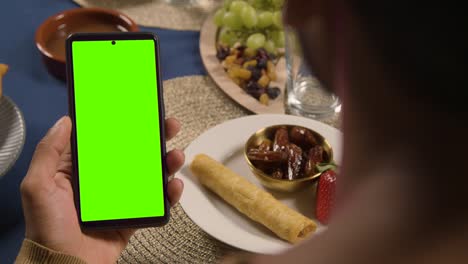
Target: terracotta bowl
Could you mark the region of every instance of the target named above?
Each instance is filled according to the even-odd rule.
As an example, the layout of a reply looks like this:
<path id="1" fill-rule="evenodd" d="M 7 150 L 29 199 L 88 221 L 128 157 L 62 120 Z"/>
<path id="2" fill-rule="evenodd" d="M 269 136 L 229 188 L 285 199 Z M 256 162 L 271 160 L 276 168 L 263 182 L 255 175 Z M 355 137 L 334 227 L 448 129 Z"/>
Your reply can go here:
<path id="1" fill-rule="evenodd" d="M 35 39 L 36 45 L 41 53 L 43 62 L 50 74 L 62 80 L 66 80 L 66 68 L 65 41 L 68 36 L 73 33 L 84 32 L 132 32 L 139 31 L 137 24 L 127 16 L 121 13 L 116 11 L 98 8 L 79 8 L 65 11 L 50 17 L 37 29 Z"/>

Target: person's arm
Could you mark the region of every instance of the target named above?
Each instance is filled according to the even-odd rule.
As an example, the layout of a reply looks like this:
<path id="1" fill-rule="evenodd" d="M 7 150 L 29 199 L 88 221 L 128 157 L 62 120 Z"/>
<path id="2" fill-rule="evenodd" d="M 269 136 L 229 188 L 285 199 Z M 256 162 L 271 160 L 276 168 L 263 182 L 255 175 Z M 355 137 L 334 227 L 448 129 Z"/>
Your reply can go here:
<path id="1" fill-rule="evenodd" d="M 54 264 L 85 264 L 86 262 L 80 258 L 56 251 L 55 251 L 28 239 L 24 239 L 20 250 L 15 262 L 15 264 L 39 264 L 43 263 Z"/>

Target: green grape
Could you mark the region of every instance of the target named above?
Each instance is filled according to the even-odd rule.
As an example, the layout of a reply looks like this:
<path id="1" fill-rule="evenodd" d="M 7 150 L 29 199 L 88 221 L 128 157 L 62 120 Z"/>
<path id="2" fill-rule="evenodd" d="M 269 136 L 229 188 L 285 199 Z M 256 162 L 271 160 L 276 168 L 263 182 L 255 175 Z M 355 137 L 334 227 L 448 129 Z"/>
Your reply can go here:
<path id="1" fill-rule="evenodd" d="M 241 32 L 237 32 L 237 36 L 238 40 L 242 45 L 246 45 L 246 42 L 248 38 L 250 35 L 251 34 L 244 31 L 239 31 Z"/>
<path id="2" fill-rule="evenodd" d="M 248 28 L 252 28 L 256 26 L 258 21 L 257 16 L 255 9 L 251 6 L 250 5 L 246 5 L 243 9 L 242 11 L 241 18 L 243 22 L 244 25 Z"/>
<path id="3" fill-rule="evenodd" d="M 273 31 L 270 33 L 270 37 L 273 41 L 276 47 L 281 48 L 283 48 L 285 45 L 285 35 L 284 31 Z"/>
<path id="4" fill-rule="evenodd" d="M 221 27 L 223 24 L 223 19 L 225 14 L 225 10 L 222 8 L 218 10 L 217 10 L 214 16 L 214 23 L 219 27 Z"/>
<path id="5" fill-rule="evenodd" d="M 233 0 L 224 0 L 223 7 L 224 8 L 227 10 L 228 10 Z"/>
<path id="6" fill-rule="evenodd" d="M 270 0 L 274 8 L 279 10 L 280 9 L 283 7 L 285 1 L 283 0 Z"/>
<path id="7" fill-rule="evenodd" d="M 265 6 L 268 5 L 267 0 L 249 0 L 249 2 L 254 8 L 259 9 L 264 9 Z"/>
<path id="8" fill-rule="evenodd" d="M 249 36 L 246 43 L 247 47 L 251 48 L 255 50 L 261 48 L 265 45 L 265 36 L 261 33 L 256 33 Z"/>
<path id="9" fill-rule="evenodd" d="M 257 26 L 260 28 L 265 28 L 269 26 L 273 23 L 273 13 L 268 11 L 265 11 L 258 14 L 258 21 Z"/>
<path id="10" fill-rule="evenodd" d="M 276 48 L 274 42 L 271 40 L 269 40 L 265 42 L 264 47 L 266 51 L 270 53 L 274 53 L 276 52 Z"/>
<path id="11" fill-rule="evenodd" d="M 273 25 L 274 25 L 278 28 L 282 29 L 283 27 L 282 19 L 282 15 L 280 11 L 277 11 L 273 13 L 273 18 L 272 16 L 273 21 Z"/>
<path id="12" fill-rule="evenodd" d="M 237 1 L 233 1 L 230 6 L 229 11 L 233 12 L 237 15 L 240 16 L 242 13 L 244 7 L 248 5 L 246 2 L 239 0 L 235 0 Z"/>
<path id="13" fill-rule="evenodd" d="M 231 46 L 235 44 L 237 40 L 237 37 L 235 33 L 231 30 L 227 28 L 222 28 L 219 34 L 219 41 L 223 44 L 227 44 L 225 45 Z"/>
<path id="14" fill-rule="evenodd" d="M 232 12 L 226 12 L 224 15 L 223 20 L 223 24 L 229 28 L 237 30 L 242 28 L 242 21 L 239 16 Z"/>

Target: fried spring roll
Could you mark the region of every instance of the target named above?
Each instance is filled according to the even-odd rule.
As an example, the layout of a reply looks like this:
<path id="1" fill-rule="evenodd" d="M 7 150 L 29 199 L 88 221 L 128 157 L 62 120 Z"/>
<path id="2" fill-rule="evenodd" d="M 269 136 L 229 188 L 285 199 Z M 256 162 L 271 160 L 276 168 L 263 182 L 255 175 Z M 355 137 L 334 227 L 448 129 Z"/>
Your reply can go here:
<path id="1" fill-rule="evenodd" d="M 220 163 L 216 161 L 204 154 L 200 154 L 195 157 L 190 166 L 192 172 L 202 184 L 215 193 L 228 203 L 253 220 L 262 224 L 279 236 L 279 237 L 292 243 L 296 243 L 302 240 L 315 231 L 316 225 L 312 220 L 293 210 L 274 198 L 271 194 L 259 188 Z"/>

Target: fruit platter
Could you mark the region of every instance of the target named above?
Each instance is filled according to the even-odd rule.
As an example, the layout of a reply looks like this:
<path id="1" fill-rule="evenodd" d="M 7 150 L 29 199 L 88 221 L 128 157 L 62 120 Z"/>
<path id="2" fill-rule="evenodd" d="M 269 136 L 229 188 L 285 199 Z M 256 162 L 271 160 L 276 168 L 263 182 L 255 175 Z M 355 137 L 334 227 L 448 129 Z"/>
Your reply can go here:
<path id="1" fill-rule="evenodd" d="M 282 21 L 281 9 L 284 4 L 284 0 L 224 0 L 220 8 L 207 18 L 201 30 L 200 43 L 200 51 L 205 68 L 214 81 L 225 93 L 242 106 L 256 114 L 279 113 L 284 113 L 284 91 L 287 78 L 286 74 L 285 47 L 285 38 Z"/>

